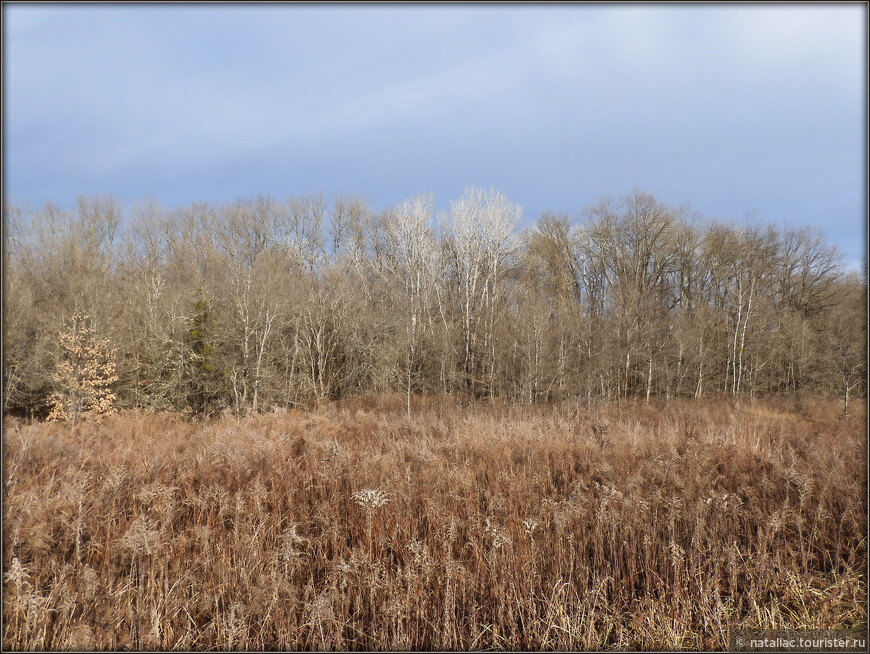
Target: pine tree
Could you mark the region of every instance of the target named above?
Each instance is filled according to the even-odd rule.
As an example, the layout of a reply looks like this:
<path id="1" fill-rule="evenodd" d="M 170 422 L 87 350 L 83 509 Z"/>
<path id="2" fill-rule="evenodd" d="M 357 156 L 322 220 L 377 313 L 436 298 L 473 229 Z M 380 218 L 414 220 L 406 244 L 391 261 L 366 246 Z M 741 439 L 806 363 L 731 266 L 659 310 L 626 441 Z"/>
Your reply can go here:
<path id="1" fill-rule="evenodd" d="M 194 305 L 195 313 L 191 319 L 191 327 L 188 334 L 192 354 L 189 363 L 188 379 L 189 383 L 188 404 L 195 414 L 206 413 L 219 401 L 223 384 L 222 375 L 215 365 L 213 359 L 214 349 L 210 341 L 210 333 L 213 328 L 210 306 L 206 299 L 200 297 Z"/>

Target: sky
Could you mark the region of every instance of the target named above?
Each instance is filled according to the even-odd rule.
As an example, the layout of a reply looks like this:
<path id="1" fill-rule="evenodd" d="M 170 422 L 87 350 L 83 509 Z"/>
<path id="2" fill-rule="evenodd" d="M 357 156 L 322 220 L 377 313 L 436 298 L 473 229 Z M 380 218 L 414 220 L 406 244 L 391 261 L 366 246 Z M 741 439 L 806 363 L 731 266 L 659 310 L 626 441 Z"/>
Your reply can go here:
<path id="1" fill-rule="evenodd" d="M 311 194 L 362 196 L 379 211 L 420 193 L 431 193 L 441 211 L 470 187 L 495 188 L 523 207 L 529 226 L 545 211 L 576 215 L 606 198 L 618 199 L 639 188 L 670 206 L 687 205 L 708 219 L 741 220 L 751 214 L 768 223 L 818 227 L 840 249 L 849 268 L 859 269 L 867 247 L 867 3 L 635 5 L 319 5 L 3 4 L 3 196 L 36 209 L 48 202 L 71 209 L 80 195 L 113 194 L 126 208 L 151 196 L 168 208 L 204 201 L 217 204 L 264 194 L 279 200 Z"/>

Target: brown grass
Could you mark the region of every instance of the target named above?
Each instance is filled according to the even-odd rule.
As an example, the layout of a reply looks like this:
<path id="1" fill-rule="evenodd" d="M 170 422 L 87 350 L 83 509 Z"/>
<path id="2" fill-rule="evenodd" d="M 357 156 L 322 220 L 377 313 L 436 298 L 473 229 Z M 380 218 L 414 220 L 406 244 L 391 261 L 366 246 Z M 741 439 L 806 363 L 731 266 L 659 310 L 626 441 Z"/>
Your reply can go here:
<path id="1" fill-rule="evenodd" d="M 682 403 L 586 409 L 567 403 L 552 407 L 478 406 L 470 410 L 442 400 L 418 400 L 413 421 L 404 417 L 401 399 L 359 400 L 302 411 L 193 424 L 178 415 L 129 413 L 77 427 L 5 420 L 3 649 L 527 649 L 727 649 L 729 628 L 866 628 L 866 416 L 837 417 L 838 405 L 806 402 L 799 415 L 783 405 L 761 404 L 734 412 L 724 403 Z M 389 501 L 382 504 L 360 490 L 383 491 Z"/>

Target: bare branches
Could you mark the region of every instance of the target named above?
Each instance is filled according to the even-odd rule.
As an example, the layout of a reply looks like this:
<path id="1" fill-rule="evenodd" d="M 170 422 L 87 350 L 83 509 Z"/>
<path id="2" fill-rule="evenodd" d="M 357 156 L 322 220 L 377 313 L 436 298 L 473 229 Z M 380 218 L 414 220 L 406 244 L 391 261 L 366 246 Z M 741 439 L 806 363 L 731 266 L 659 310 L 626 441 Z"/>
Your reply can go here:
<path id="1" fill-rule="evenodd" d="M 64 329 L 63 316 L 91 314 L 117 351 L 117 406 L 247 411 L 296 406 L 310 399 L 382 392 L 401 393 L 409 414 L 414 394 L 457 393 L 474 398 L 544 401 L 579 396 L 587 402 L 726 394 L 735 398 L 787 392 L 798 399 L 802 391 L 842 395 L 844 386 L 860 394 L 866 367 L 852 350 L 833 345 L 831 323 L 843 321 L 842 340 L 863 332 L 865 317 L 852 309 L 839 255 L 817 232 L 760 223 L 707 222 L 685 208 L 671 208 L 641 190 L 583 211 L 581 218 L 550 214 L 524 229 L 521 208 L 497 191 L 471 188 L 437 217 L 434 197 L 421 194 L 377 213 L 359 197 L 337 196 L 330 204 L 319 195 L 277 201 L 267 196 L 214 206 L 202 202 L 171 210 L 150 199 L 133 208 L 124 233 L 120 205 L 110 197 L 83 199 L 71 212 L 48 204 L 39 211 L 5 206 L 9 255 L 5 272 L 4 406 L 7 411 L 44 416 L 52 410 L 60 352 L 53 336 Z M 193 374 L 198 361 L 190 326 L 208 306 L 208 375 Z M 845 356 L 839 372 L 826 362 L 832 350 Z M 211 388 L 190 390 L 193 378 Z"/>

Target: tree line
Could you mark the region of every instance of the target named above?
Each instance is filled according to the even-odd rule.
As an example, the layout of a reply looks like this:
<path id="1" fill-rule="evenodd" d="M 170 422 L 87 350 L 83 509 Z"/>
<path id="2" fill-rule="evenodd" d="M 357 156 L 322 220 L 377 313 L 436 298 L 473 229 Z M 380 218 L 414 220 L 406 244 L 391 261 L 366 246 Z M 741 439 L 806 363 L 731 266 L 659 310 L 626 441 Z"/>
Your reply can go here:
<path id="1" fill-rule="evenodd" d="M 576 216 L 545 213 L 530 227 L 522 228 L 522 209 L 496 190 L 470 189 L 445 212 L 436 213 L 432 196 L 419 196 L 377 213 L 362 198 L 310 196 L 279 201 L 266 196 L 219 205 L 199 203 L 170 210 L 149 199 L 124 212 L 113 196 L 82 197 L 71 211 L 48 204 L 37 211 L 8 203 L 4 208 L 4 413 L 40 417 L 58 413 L 59 399 L 73 387 L 97 389 L 117 407 L 184 410 L 206 415 L 229 409 L 241 414 L 360 394 L 401 393 L 410 411 L 412 395 L 437 393 L 535 403 L 574 397 L 586 402 L 716 395 L 751 399 L 763 395 L 830 395 L 843 401 L 866 392 L 866 282 L 855 273 L 847 274 L 838 251 L 813 229 L 708 220 L 685 208 L 669 207 L 640 190 L 586 209 Z M 82 381 L 88 370 L 106 370 L 106 376 Z"/>

